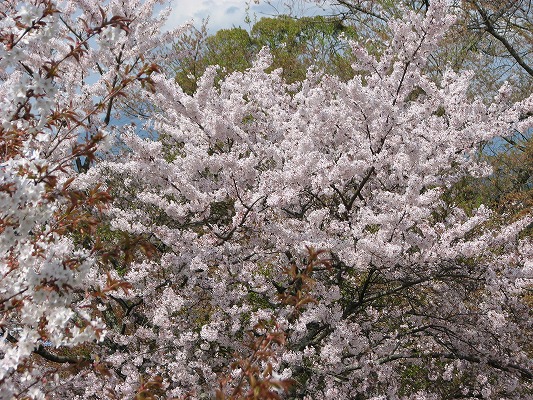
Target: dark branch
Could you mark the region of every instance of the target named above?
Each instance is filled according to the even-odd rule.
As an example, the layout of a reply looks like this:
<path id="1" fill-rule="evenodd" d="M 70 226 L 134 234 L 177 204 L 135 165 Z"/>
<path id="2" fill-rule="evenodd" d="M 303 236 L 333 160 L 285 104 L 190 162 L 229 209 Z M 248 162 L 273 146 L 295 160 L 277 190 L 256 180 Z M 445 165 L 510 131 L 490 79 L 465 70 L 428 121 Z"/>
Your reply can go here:
<path id="1" fill-rule="evenodd" d="M 516 61 L 529 75 L 533 77 L 533 68 L 528 65 L 516 50 L 507 39 L 506 37 L 505 37 L 497 31 L 492 22 L 486 11 L 477 4 L 477 2 L 473 2 L 476 8 L 483 20 L 484 26 L 485 31 L 502 43 L 509 53 Z"/>

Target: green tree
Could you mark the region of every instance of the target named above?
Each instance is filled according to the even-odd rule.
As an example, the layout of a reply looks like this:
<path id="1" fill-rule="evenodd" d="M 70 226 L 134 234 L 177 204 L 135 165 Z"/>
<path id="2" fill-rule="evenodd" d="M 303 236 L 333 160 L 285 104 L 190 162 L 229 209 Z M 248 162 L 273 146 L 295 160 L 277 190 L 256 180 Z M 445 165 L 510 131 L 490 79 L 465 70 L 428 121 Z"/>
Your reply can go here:
<path id="1" fill-rule="evenodd" d="M 340 18 L 319 16 L 296 18 L 282 15 L 274 18 L 263 18 L 253 25 L 250 32 L 240 27 L 219 30 L 214 35 L 208 35 L 205 22 L 200 29 L 193 28 L 179 40 L 173 52 L 185 55 L 177 62 L 171 61 L 169 66 L 175 70 L 177 81 L 186 93 L 193 93 L 196 88 L 196 82 L 209 65 L 218 65 L 220 69 L 218 79 L 235 71 L 243 71 L 251 66 L 252 62 L 263 47 L 269 47 L 273 57 L 272 69 L 283 68 L 283 78 L 292 83 L 302 80 L 312 65 L 322 72 L 336 75 L 346 80 L 354 75 L 350 65 L 350 48 L 345 39 L 352 39 L 356 37 L 356 29 L 343 24 Z"/>
<path id="2" fill-rule="evenodd" d="M 256 45 L 246 30 L 239 28 L 225 29 L 217 31 L 214 35 L 207 35 L 207 23 L 205 20 L 200 29 L 193 28 L 176 43 L 174 51 L 185 55 L 171 65 L 176 74 L 176 80 L 186 93 L 192 94 L 196 89 L 196 83 L 209 65 L 217 65 L 221 68 L 219 74 L 223 76 L 237 70 L 241 71 L 249 68 L 254 57 L 258 50 Z"/>
<path id="3" fill-rule="evenodd" d="M 344 25 L 340 18 L 319 16 L 311 17 L 294 18 L 284 15 L 274 18 L 263 18 L 252 27 L 251 34 L 255 41 L 261 46 L 268 46 L 274 57 L 272 68 L 283 68 L 283 75 L 288 82 L 295 82 L 304 78 L 309 67 L 313 65 L 320 71 L 338 76 L 344 79 L 352 77 L 353 73 L 350 66 L 350 49 L 345 39 L 356 39 L 356 32 L 354 28 Z"/>

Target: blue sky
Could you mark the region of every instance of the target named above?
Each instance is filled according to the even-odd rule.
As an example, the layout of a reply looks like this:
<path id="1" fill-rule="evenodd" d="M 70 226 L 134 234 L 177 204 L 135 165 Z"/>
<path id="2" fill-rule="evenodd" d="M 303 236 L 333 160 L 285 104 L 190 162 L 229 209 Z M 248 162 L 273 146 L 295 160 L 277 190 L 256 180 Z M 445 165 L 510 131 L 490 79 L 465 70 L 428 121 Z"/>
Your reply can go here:
<path id="1" fill-rule="evenodd" d="M 195 26 L 200 26 L 202 19 L 209 16 L 209 23 L 208 27 L 210 32 L 215 32 L 220 29 L 230 28 L 234 26 L 240 26 L 246 29 L 245 19 L 247 2 L 250 6 L 248 13 L 252 20 L 256 17 L 259 19 L 263 16 L 287 13 L 287 9 L 282 5 L 288 1 L 276 0 L 272 0 L 270 5 L 266 4 L 266 1 L 261 1 L 259 5 L 256 4 L 251 0 L 171 0 L 172 13 L 168 23 L 169 27 L 175 27 L 193 19 Z M 297 13 L 314 14 L 319 12 L 318 8 L 308 7 L 304 10 L 299 9 Z"/>

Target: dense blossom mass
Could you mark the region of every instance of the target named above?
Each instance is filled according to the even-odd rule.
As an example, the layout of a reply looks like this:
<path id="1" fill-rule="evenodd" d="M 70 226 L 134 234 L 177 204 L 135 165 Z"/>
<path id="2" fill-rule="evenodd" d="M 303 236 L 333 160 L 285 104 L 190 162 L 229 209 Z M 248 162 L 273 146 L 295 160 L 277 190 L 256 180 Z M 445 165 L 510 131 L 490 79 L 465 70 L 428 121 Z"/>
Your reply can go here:
<path id="1" fill-rule="evenodd" d="M 169 44 L 180 31 L 161 33 L 168 10 L 154 17 L 155 1 L 35 1 L 2 1 L 0 11 L 0 398 L 220 398 L 370 399 L 525 398 L 532 392 L 531 299 L 533 248 L 530 234 L 533 215 L 507 219 L 482 205 L 468 213 L 443 194 L 465 176 L 484 177 L 492 172 L 478 157 L 479 145 L 514 131 L 532 131 L 533 95 L 520 102 L 511 101 L 511 87 L 505 84 L 489 103 L 469 94 L 470 73 L 447 71 L 438 79 L 426 74 L 426 64 L 453 20 L 444 1 L 433 1 L 425 14 L 405 10 L 401 19 L 389 22 L 393 34 L 380 54 L 357 42 L 352 43 L 355 77 L 346 81 L 310 68 L 304 81 L 286 84 L 279 69 L 270 72 L 271 54 L 264 48 L 251 68 L 216 81 L 217 66 L 209 67 L 190 96 L 155 64 L 163 62 L 164 52 L 151 51 Z"/>

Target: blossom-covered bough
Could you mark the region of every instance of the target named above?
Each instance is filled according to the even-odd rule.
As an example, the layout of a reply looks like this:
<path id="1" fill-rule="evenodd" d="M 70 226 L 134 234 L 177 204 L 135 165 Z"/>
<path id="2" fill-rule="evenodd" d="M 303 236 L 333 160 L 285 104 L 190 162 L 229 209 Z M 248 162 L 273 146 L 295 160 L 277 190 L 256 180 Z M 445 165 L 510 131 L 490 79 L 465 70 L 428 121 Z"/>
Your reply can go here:
<path id="1" fill-rule="evenodd" d="M 186 95 L 172 78 L 140 65 L 145 40 L 156 43 L 154 25 L 146 24 L 151 3 L 139 11 L 131 4 L 110 3 L 102 14 L 81 2 L 65 2 L 80 7 L 89 26 L 110 26 L 89 29 L 105 43 L 80 55 L 64 58 L 72 64 L 46 91 L 50 114 L 55 106 L 79 111 L 76 119 L 36 129 L 49 135 L 32 135 L 34 127 L 5 125 L 10 112 L 2 113 L 5 133 L 18 128 L 28 134 L 2 165 L 2 246 L 1 323 L 3 337 L 0 385 L 4 397 L 24 396 L 28 373 L 38 377 L 53 368 L 28 358 L 33 351 L 42 352 L 53 365 L 61 365 L 65 347 L 97 337 L 82 350 L 89 354 L 71 362 L 79 369 L 56 375 L 56 380 L 36 380 L 32 387 L 60 398 L 126 398 L 134 395 L 191 398 L 393 399 L 398 398 L 526 398 L 532 389 L 530 293 L 533 253 L 531 238 L 526 235 L 531 216 L 509 223 L 483 206 L 468 214 L 442 195 L 464 175 L 483 176 L 491 171 L 475 157 L 480 144 L 515 129 L 526 132 L 531 128 L 532 97 L 514 105 L 509 100 L 509 88 L 504 86 L 490 105 L 468 96 L 469 74 L 449 71 L 436 83 L 423 73 L 428 58 L 451 22 L 444 1 L 434 1 L 425 16 L 406 11 L 402 19 L 390 22 L 394 33 L 384 53 L 376 56 L 354 43 L 356 78 L 346 82 L 310 71 L 302 83 L 286 85 L 278 71 L 266 72 L 271 56 L 264 50 L 251 69 L 215 82 L 215 66 L 206 72 L 193 96 Z M 96 193 L 103 183 L 115 199 L 104 212 L 109 227 L 98 224 L 110 240 L 121 231 L 150 242 L 157 251 L 150 259 L 138 252 L 107 268 L 91 258 L 97 243 L 77 241 L 77 232 L 53 234 L 63 197 L 48 198 L 54 191 L 31 170 L 41 163 L 57 177 L 57 185 L 71 185 L 79 194 Z M 110 129 L 113 92 L 118 88 L 127 95 L 130 88 L 151 105 L 152 115 L 145 127 L 160 133 L 161 141 L 142 139 L 134 125 L 117 127 L 127 151 L 76 174 L 67 162 L 75 136 L 83 129 L 94 135 L 83 151 L 94 155 L 99 131 Z M 21 80 L 31 63 L 24 58 L 50 57 L 44 52 L 21 52 L 2 83 L 3 98 L 12 109 L 25 101 L 14 96 L 33 82 Z M 92 67 L 104 72 L 95 84 L 84 83 Z M 43 248 L 38 263 L 22 257 L 36 247 Z M 79 261 L 66 269 L 52 264 L 66 256 Z M 52 14 L 58 29 L 80 26 Z M 58 61 L 72 50 L 55 45 Z M 4 42 L 2 61 L 12 51 Z M 54 346 L 42 347 L 39 334 Z M 34 110 L 41 98 L 26 102 Z M 106 34 L 117 28 L 115 42 Z M 48 282 L 41 289 L 35 275 Z M 54 281 L 57 289 L 42 291 Z M 35 111 L 31 123 L 40 121 Z M 40 319 L 50 328 L 40 329 Z"/>
<path id="2" fill-rule="evenodd" d="M 0 5 L 0 338 L 0 398 L 40 398 L 56 391 L 60 378 L 84 369 L 104 373 L 106 368 L 80 346 L 101 342 L 105 335 L 105 324 L 90 306 L 91 300 L 120 289 L 127 289 L 129 285 L 110 276 L 99 286 L 87 284 L 95 270 L 105 270 L 103 262 L 119 251 L 87 237 L 95 238 L 100 213 L 111 197 L 97 185 L 84 192 L 74 189 L 71 184 L 78 171 L 87 169 L 97 152 L 106 146 L 107 128 L 112 120 L 115 101 L 134 86 L 149 88 L 151 73 L 157 68 L 143 59 L 151 47 L 170 39 L 154 33 L 165 20 L 152 18 L 154 3 L 129 2 L 127 9 L 120 2 L 105 3 L 105 9 L 92 2 L 38 0 L 34 1 L 3 1 Z"/>

